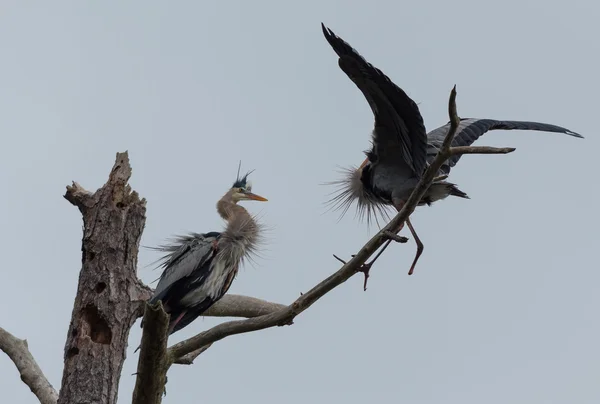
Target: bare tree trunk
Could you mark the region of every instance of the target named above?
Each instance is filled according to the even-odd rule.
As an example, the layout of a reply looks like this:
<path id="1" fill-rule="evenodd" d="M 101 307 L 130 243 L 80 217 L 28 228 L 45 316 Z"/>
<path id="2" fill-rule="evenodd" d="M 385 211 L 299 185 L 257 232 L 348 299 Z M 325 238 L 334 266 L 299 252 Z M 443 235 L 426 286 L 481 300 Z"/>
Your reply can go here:
<path id="1" fill-rule="evenodd" d="M 65 198 L 78 207 L 83 215 L 82 267 L 65 348 L 65 363 L 58 404 L 89 403 L 116 404 L 120 377 L 125 357 L 130 328 L 143 313 L 143 304 L 149 295 L 149 290 L 140 283 L 136 273 L 139 243 L 145 223 L 145 200 L 140 198 L 127 184 L 131 171 L 127 152 L 117 154 L 116 162 L 105 185 L 94 194 L 86 191 L 76 183 L 68 187 Z"/>

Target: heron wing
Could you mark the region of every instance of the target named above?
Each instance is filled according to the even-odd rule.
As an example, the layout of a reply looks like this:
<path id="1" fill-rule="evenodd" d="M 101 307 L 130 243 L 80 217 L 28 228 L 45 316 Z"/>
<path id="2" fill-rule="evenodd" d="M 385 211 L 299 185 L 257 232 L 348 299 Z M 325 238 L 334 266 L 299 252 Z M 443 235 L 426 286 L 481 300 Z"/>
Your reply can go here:
<path id="1" fill-rule="evenodd" d="M 470 146 L 480 137 L 490 130 L 528 130 L 561 133 L 576 137 L 583 138 L 583 136 L 568 129 L 555 125 L 537 122 L 523 121 L 506 121 L 487 119 L 466 118 L 461 120 L 455 136 L 452 143 L 451 147 L 466 146 Z M 428 144 L 427 147 L 427 161 L 430 163 L 434 159 L 446 136 L 450 127 L 450 123 L 447 124 L 431 131 L 427 135 Z M 458 155 L 452 157 L 442 166 L 441 171 L 447 174 L 457 163 L 462 156 Z"/>
<path id="2" fill-rule="evenodd" d="M 398 148 L 402 159 L 417 175 L 423 174 L 426 164 L 427 137 L 423 120 L 417 105 L 406 93 L 395 84 L 381 71 L 369 63 L 354 49 L 347 43 L 322 24 L 323 33 L 328 42 L 339 57 L 338 63 L 340 67 L 361 91 L 369 103 L 375 118 L 375 130 L 373 136 L 373 146 L 378 159 L 389 157 L 389 161 L 398 162 Z"/>
<path id="3" fill-rule="evenodd" d="M 204 234 L 194 233 L 187 236 L 177 236 L 172 244 L 158 247 L 155 250 L 166 252 L 165 256 L 160 260 L 164 269 L 150 302 L 152 304 L 159 300 L 163 300 L 173 286 L 180 281 L 185 279 L 185 283 L 191 286 L 194 283 L 201 282 L 209 275 L 210 263 L 214 255 L 214 251 L 213 242 L 220 238 L 220 233 L 213 232 Z"/>
<path id="4" fill-rule="evenodd" d="M 186 310 L 180 320 L 173 329 L 173 333 L 178 331 L 184 328 L 192 322 L 226 294 L 232 284 L 234 279 L 237 274 L 237 271 L 230 271 L 228 274 L 222 286 L 217 295 L 213 297 L 207 294 L 198 304 Z"/>

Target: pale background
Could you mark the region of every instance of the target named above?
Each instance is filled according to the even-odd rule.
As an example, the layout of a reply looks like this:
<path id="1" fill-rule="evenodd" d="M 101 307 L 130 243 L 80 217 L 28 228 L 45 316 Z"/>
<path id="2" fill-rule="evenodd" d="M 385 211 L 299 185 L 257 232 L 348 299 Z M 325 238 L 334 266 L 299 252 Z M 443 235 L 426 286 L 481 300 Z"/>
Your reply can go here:
<path id="1" fill-rule="evenodd" d="M 2 142 L 0 208 L 3 282 L 0 325 L 27 341 L 53 386 L 60 387 L 64 344 L 80 267 L 81 215 L 61 196 L 72 179 L 93 191 L 105 182 L 117 151 L 129 150 L 134 172 L 130 183 L 148 202 L 148 218 L 142 244 L 155 245 L 177 232 L 221 230 L 222 224 L 213 205 L 234 181 L 239 159 L 253 173 L 254 191 L 270 199 L 267 204 L 245 203 L 272 228 L 265 258 L 243 270 L 230 291 L 287 303 L 339 268 L 331 253 L 349 257 L 374 233 L 348 215 L 338 224 L 336 214 L 323 214 L 329 188 L 319 184 L 337 178 L 336 165 L 360 164 L 372 127 L 372 113 L 360 92 L 337 66 L 337 58 L 321 34 L 321 20 L 388 75 L 417 101 L 429 130 L 447 122 L 447 96 L 456 83 L 460 116 L 536 120 L 565 126 L 586 136 L 585 141 L 554 133 L 490 132 L 476 144 L 517 147 L 511 156 L 465 156 L 450 177 L 473 199 L 453 198 L 419 210 L 412 218 L 426 247 L 414 277 L 407 276 L 415 244 L 394 245 L 374 268 L 366 294 L 359 275 L 335 290 L 298 318 L 293 326 L 229 338 L 214 345 L 191 367 L 176 366 L 170 370 L 165 403 L 387 403 L 600 403 L 600 351 L 598 247 L 597 127 L 600 60 L 600 6 L 594 1 L 411 1 L 225 1 L 39 2 L 3 0 L 0 7 L 0 130 Z M 6 355 L 0 355 L 0 389 L 3 403 L 36 403 Z M 120 403 L 130 402 L 140 334 L 139 323 L 133 329 L 121 384 Z M 140 253 L 140 277 L 149 283 L 159 275 L 147 267 L 158 255 L 145 249 Z M 222 321 L 202 318 L 172 338 L 174 343 Z"/>

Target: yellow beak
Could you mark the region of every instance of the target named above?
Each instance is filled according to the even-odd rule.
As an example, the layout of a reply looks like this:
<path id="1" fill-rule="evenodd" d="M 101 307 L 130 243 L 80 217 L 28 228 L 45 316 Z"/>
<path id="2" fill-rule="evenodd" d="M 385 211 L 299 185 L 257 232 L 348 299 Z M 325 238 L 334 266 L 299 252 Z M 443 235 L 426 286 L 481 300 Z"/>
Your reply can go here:
<path id="1" fill-rule="evenodd" d="M 250 192 L 245 192 L 244 194 L 246 198 L 250 200 L 261 201 L 268 201 L 268 199 Z"/>
<path id="2" fill-rule="evenodd" d="M 360 164 L 359 170 L 363 169 L 365 165 L 369 162 L 368 158 L 366 158 L 361 165 Z"/>

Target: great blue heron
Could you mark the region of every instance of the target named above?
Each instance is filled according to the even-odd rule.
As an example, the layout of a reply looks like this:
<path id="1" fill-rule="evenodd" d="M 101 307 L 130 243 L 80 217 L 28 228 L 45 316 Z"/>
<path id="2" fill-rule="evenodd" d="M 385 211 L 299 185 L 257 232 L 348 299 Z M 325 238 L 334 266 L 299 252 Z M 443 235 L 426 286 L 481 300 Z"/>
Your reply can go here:
<path id="1" fill-rule="evenodd" d="M 449 129 L 449 123 L 426 134 L 423 119 L 416 103 L 381 71 L 369 63 L 353 48 L 321 23 L 324 36 L 339 57 L 339 66 L 362 92 L 371 107 L 375 120 L 371 149 L 366 152 L 367 157 L 358 168 L 354 167 L 345 170 L 345 178 L 332 182 L 340 187 L 330 202 L 336 208 L 342 208 L 342 217 L 353 202 L 357 201 L 358 216 L 377 219 L 377 213 L 386 215 L 386 208 L 391 205 L 399 211 L 414 189 L 427 166 L 435 157 Z M 582 138 L 579 134 L 558 126 L 535 122 L 513 121 L 501 121 L 489 119 L 462 119 L 451 146 L 468 146 L 489 130 L 502 129 L 507 130 L 514 129 L 556 132 Z M 429 205 L 450 195 L 465 198 L 469 197 L 453 183 L 440 180 L 433 183 L 418 205 Z M 411 275 L 424 248 L 408 217 L 406 222 L 417 245 L 417 251 L 409 271 Z M 461 157 L 455 156 L 448 160 L 437 175 L 447 175 Z"/>
<path id="2" fill-rule="evenodd" d="M 176 237 L 171 244 L 160 246 L 153 249 L 167 253 L 159 261 L 164 269 L 153 295 L 149 301 L 150 305 L 162 300 L 165 311 L 170 314 L 169 335 L 187 326 L 223 296 L 227 292 L 233 281 L 243 260 L 255 252 L 259 241 L 261 225 L 237 202 L 245 200 L 268 201 L 263 197 L 251 192 L 251 183 L 247 180 L 249 172 L 241 178 L 238 171 L 238 176 L 232 187 L 216 204 L 219 215 L 228 222 L 224 232 L 195 233 Z"/>

